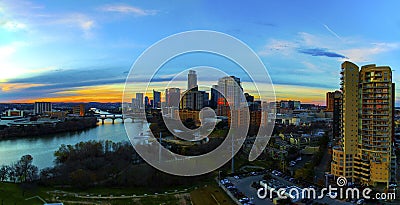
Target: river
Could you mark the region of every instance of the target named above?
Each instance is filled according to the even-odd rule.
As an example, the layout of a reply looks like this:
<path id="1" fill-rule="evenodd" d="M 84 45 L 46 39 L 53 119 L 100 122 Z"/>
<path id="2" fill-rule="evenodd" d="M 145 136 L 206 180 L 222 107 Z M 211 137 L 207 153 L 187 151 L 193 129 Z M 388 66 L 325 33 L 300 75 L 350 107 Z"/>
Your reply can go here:
<path id="1" fill-rule="evenodd" d="M 103 126 L 100 121 L 97 127 L 81 131 L 55 134 L 46 136 L 37 136 L 30 138 L 13 139 L 0 141 L 0 165 L 9 165 L 19 160 L 23 155 L 30 154 L 33 158 L 33 164 L 37 166 L 40 169 L 54 166 L 53 162 L 55 158 L 53 154 L 59 148 L 61 144 L 69 144 L 73 145 L 82 141 L 98 140 L 110 140 L 114 142 L 129 141 L 129 139 L 125 131 L 124 125 L 121 120 L 116 120 L 114 125 L 110 120 L 106 120 Z M 142 133 L 144 129 L 149 124 L 142 122 L 136 122 L 132 123 L 128 118 L 125 123 L 129 123 L 138 133 Z"/>

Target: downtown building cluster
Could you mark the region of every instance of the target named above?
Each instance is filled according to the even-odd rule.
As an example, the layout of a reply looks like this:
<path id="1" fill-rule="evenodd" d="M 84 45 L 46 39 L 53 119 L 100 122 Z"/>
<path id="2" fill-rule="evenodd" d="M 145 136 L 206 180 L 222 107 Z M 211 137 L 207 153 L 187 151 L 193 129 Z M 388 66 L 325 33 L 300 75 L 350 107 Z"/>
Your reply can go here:
<path id="1" fill-rule="evenodd" d="M 166 88 L 164 95 L 164 99 L 161 99 L 162 92 L 154 90 L 152 98 L 143 95 L 143 93 L 136 93 L 136 98 L 132 99 L 131 109 L 134 111 L 141 108 L 148 109 L 158 109 L 162 110 L 163 115 L 171 118 L 178 119 L 178 115 L 182 121 L 192 118 L 197 124 L 200 124 L 199 113 L 203 108 L 208 107 L 214 109 L 216 114 L 220 120 L 227 120 L 230 124 L 231 115 L 233 111 L 240 116 L 243 107 L 249 107 L 252 122 L 259 124 L 261 120 L 261 101 L 255 100 L 253 96 L 248 93 L 243 93 L 243 89 L 240 78 L 233 76 L 227 76 L 218 79 L 217 84 L 211 86 L 210 92 L 200 90 L 197 81 L 197 75 L 195 70 L 189 70 L 187 80 L 187 89 L 183 90 L 175 87 L 170 88 Z M 242 118 L 238 118 L 239 125 Z"/>
<path id="2" fill-rule="evenodd" d="M 332 92 L 327 94 L 327 98 L 328 104 L 327 109 L 333 110 L 333 136 L 338 140 L 332 151 L 331 173 L 336 177 L 346 177 L 349 182 L 368 186 L 388 187 L 390 183 L 396 181 L 396 157 L 393 150 L 394 128 L 394 122 L 395 86 L 392 82 L 392 72 L 390 67 L 386 66 L 366 65 L 360 68 L 355 64 L 345 61 L 341 66 L 341 91 Z"/>

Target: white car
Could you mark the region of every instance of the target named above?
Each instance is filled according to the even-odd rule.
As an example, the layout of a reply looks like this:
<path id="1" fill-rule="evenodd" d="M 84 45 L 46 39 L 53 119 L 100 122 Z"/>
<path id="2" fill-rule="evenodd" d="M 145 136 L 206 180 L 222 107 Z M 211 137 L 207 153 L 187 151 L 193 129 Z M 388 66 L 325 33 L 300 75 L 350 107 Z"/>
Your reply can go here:
<path id="1" fill-rule="evenodd" d="M 329 197 L 333 199 L 337 197 L 339 195 L 335 192 L 330 192 L 326 194 L 326 197 Z"/>
<path id="2" fill-rule="evenodd" d="M 225 184 L 231 182 L 227 179 L 223 179 L 219 182 L 221 182 L 221 184 Z"/>
<path id="3" fill-rule="evenodd" d="M 361 205 L 364 204 L 365 199 L 364 201 L 364 199 L 359 199 L 356 203 L 357 205 Z"/>

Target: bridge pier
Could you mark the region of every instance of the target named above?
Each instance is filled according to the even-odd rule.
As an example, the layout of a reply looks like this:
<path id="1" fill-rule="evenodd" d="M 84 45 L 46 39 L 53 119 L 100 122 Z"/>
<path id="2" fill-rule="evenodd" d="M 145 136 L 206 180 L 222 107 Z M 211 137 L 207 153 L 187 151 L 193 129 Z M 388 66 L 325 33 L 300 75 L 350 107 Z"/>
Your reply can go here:
<path id="1" fill-rule="evenodd" d="M 123 124 L 124 123 L 125 123 L 124 119 L 125 120 L 123 115 L 109 114 L 101 114 L 103 115 L 98 115 L 98 118 L 96 119 L 101 120 L 101 124 L 104 125 L 105 121 L 105 120 L 109 119 L 112 120 L 112 124 L 115 124 L 115 122 L 117 119 L 121 119 Z"/>

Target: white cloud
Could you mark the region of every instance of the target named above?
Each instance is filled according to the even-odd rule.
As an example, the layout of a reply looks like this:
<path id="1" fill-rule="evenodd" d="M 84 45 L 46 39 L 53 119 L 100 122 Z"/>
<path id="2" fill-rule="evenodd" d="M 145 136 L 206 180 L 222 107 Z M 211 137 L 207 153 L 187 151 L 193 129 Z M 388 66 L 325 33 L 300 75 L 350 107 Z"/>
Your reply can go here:
<path id="1" fill-rule="evenodd" d="M 14 31 L 23 30 L 27 29 L 27 25 L 23 23 L 15 21 L 6 21 L 4 22 L 0 22 L 1 27 L 7 30 L 8 31 Z"/>
<path id="2" fill-rule="evenodd" d="M 1 46 L 0 47 L 0 61 L 4 61 L 3 60 L 8 58 L 12 56 L 19 48 L 24 46 L 28 44 L 27 43 L 17 41 L 19 42 L 13 42 L 7 45 Z"/>
<path id="3" fill-rule="evenodd" d="M 259 51 L 258 54 L 262 56 L 264 56 L 274 54 L 281 54 L 286 56 L 291 55 L 296 52 L 297 49 L 305 47 L 318 48 L 324 48 L 329 47 L 326 42 L 330 42 L 331 41 L 327 41 L 324 37 L 318 36 L 305 32 L 298 32 L 296 37 L 292 40 L 272 39 L 270 39 L 268 43 L 264 46 L 263 50 Z"/>
<path id="4" fill-rule="evenodd" d="M 395 50 L 400 49 L 400 42 L 386 42 L 372 43 L 366 39 L 347 37 L 332 35 L 333 36 L 315 35 L 304 32 L 299 32 L 297 36 L 291 40 L 279 39 L 270 39 L 261 51 L 257 52 L 261 56 L 265 56 L 277 54 L 287 57 L 287 56 L 295 58 L 300 57 L 292 55 L 303 49 L 320 49 L 328 52 L 342 55 L 348 58 L 338 58 L 339 61 L 348 60 L 357 63 L 373 62 L 377 55 Z M 320 55 L 313 55 L 316 56 L 322 56 Z"/>
<path id="5" fill-rule="evenodd" d="M 0 46 L 0 71 L 1 75 L 0 78 L 0 82 L 4 82 L 7 79 L 11 78 L 16 77 L 26 72 L 26 69 L 22 69 L 17 65 L 13 59 L 14 54 L 22 47 L 26 45 L 27 45 L 27 43 L 21 42 L 15 42 L 2 46 Z"/>
<path id="6" fill-rule="evenodd" d="M 304 44 L 310 46 L 321 45 L 320 39 L 316 37 L 316 36 L 306 32 L 299 32 L 298 34 L 301 40 L 302 44 Z"/>
<path id="7" fill-rule="evenodd" d="M 56 24 L 64 24 L 67 26 L 72 27 L 76 27 L 80 29 L 83 33 L 83 36 L 86 38 L 91 38 L 93 35 L 93 31 L 92 31 L 96 24 L 94 20 L 88 16 L 80 13 L 76 13 L 72 14 L 68 14 L 63 17 L 59 19 L 54 22 Z"/>
<path id="8" fill-rule="evenodd" d="M 2 60 L 7 58 L 13 54 L 13 52 L 14 54 L 16 50 L 15 46 L 11 45 L 8 45 L 0 47 L 0 60 Z"/>
<path id="9" fill-rule="evenodd" d="M 369 46 L 360 47 L 356 48 L 346 49 L 340 51 L 348 57 L 348 59 L 345 59 L 351 61 L 360 63 L 369 62 L 374 60 L 374 56 L 382 53 L 391 51 L 400 48 L 400 43 L 370 43 Z"/>
<path id="10" fill-rule="evenodd" d="M 154 15 L 158 13 L 158 11 L 156 10 L 152 10 L 140 9 L 142 8 L 127 5 L 123 5 L 121 4 L 119 5 L 107 5 L 100 8 L 101 10 L 109 12 L 116 12 L 120 13 L 133 14 L 139 16 L 145 16 Z"/>
<path id="11" fill-rule="evenodd" d="M 327 71 L 320 66 L 316 66 L 316 65 L 312 63 L 307 61 L 303 61 L 302 64 L 307 68 L 306 72 L 322 73 L 326 72 Z"/>
<path id="12" fill-rule="evenodd" d="M 259 50 L 258 54 L 261 56 L 266 56 L 270 55 L 277 54 L 277 53 L 285 55 L 289 55 L 293 52 L 296 47 L 298 47 L 297 43 L 296 43 L 289 41 L 275 39 L 271 39 L 264 47 L 260 52 Z"/>

